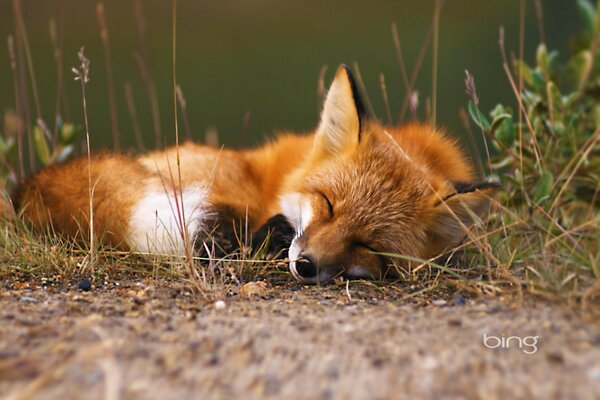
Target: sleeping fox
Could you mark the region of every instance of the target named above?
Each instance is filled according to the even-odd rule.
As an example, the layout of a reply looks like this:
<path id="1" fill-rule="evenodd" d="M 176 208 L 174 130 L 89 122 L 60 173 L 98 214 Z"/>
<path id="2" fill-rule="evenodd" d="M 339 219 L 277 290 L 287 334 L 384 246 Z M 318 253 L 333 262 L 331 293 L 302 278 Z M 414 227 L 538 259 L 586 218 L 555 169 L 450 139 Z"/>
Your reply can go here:
<path id="1" fill-rule="evenodd" d="M 241 226 L 253 231 L 255 244 L 270 235 L 269 250 L 288 249 L 289 266 L 293 277 L 307 283 L 325 283 L 336 277 L 378 279 L 394 274 L 393 262 L 381 253 L 397 253 L 413 259 L 431 259 L 459 243 L 478 217 L 487 212 L 496 184 L 475 181 L 472 167 L 458 144 L 431 126 L 416 124 L 400 127 L 385 127 L 366 113 L 350 69 L 340 66 L 326 97 L 319 125 L 314 133 L 306 135 L 283 133 L 260 148 L 236 151 L 188 143 L 179 146 L 180 167 L 178 171 L 176 148 L 153 152 L 135 158 L 116 154 L 100 153 L 92 156 L 90 164 L 86 156 L 41 170 L 18 189 L 14 201 L 25 221 L 38 230 L 51 229 L 63 236 L 85 240 L 89 227 L 89 196 L 88 173 L 91 173 L 93 192 L 93 230 L 101 242 L 118 248 L 147 253 L 183 253 L 187 240 L 192 241 L 196 252 L 212 252 L 216 246 L 228 252 L 236 248 Z"/>

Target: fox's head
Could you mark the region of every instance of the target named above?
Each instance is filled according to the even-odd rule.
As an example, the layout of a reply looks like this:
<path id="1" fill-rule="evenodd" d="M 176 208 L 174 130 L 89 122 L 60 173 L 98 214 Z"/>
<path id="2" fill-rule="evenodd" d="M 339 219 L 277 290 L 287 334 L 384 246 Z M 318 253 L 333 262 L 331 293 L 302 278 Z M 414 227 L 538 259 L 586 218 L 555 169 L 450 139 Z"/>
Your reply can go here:
<path id="1" fill-rule="evenodd" d="M 323 110 L 312 148 L 301 167 L 286 180 L 281 205 L 284 214 L 297 231 L 289 250 L 290 270 L 295 277 L 307 283 L 326 282 L 339 275 L 351 278 L 381 278 L 394 272 L 394 265 L 404 264 L 437 256 L 446 249 L 459 243 L 477 218 L 485 212 L 489 205 L 489 191 L 494 191 L 492 184 L 471 184 L 472 172 L 462 153 L 453 142 L 429 126 L 417 125 L 390 133 L 379 123 L 367 115 L 351 73 L 347 67 L 341 66 L 337 72 L 326 98 Z M 402 255 L 401 259 L 392 259 L 380 253 L 392 253 Z"/>

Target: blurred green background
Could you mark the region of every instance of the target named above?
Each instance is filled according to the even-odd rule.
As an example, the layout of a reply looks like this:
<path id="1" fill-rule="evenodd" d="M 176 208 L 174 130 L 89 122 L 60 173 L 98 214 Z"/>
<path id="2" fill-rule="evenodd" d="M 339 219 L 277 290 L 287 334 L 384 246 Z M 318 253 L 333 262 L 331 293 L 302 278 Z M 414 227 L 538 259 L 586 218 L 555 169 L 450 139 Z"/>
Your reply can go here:
<path id="1" fill-rule="evenodd" d="M 327 64 L 326 85 L 340 63 L 358 62 L 372 103 L 380 119 L 387 120 L 379 83 L 379 73 L 385 76 L 394 121 L 399 113 L 404 91 L 391 33 L 391 23 L 396 22 L 405 60 L 410 74 L 431 23 L 434 7 L 434 0 L 417 1 L 311 0 L 304 1 L 268 0 L 243 1 L 239 0 L 203 1 L 179 0 L 178 5 L 177 32 L 177 79 L 186 97 L 192 136 L 202 142 L 207 128 L 216 127 L 220 142 L 233 146 L 253 144 L 279 130 L 308 131 L 317 124 L 320 104 L 317 94 L 318 72 Z M 457 111 L 469 101 L 464 88 L 465 68 L 474 75 L 482 109 L 487 110 L 499 102 L 514 104 L 513 95 L 503 72 L 498 42 L 499 26 L 505 26 L 507 52 L 518 55 L 519 0 L 447 0 L 443 7 L 440 26 L 438 124 L 460 136 L 464 130 Z M 74 82 L 71 68 L 78 65 L 77 51 L 82 45 L 91 62 L 91 80 L 87 88 L 88 113 L 93 147 L 112 147 L 107 78 L 96 10 L 96 2 L 76 0 L 20 0 L 32 52 L 43 117 L 50 127 L 53 123 L 56 103 L 56 68 L 49 32 L 49 20 L 55 18 L 58 32 L 63 35 L 66 106 L 62 113 L 66 120 L 83 124 L 83 115 L 79 82 Z M 136 146 L 123 89 L 127 83 L 131 85 L 147 147 L 155 146 L 149 100 L 132 54 L 141 48 L 136 22 L 134 1 L 111 0 L 104 2 L 110 40 L 117 110 L 123 148 L 130 149 Z M 172 89 L 171 40 L 172 13 L 170 1 L 149 0 L 141 2 L 145 19 L 148 65 L 156 82 L 164 143 L 174 143 Z M 564 53 L 570 36 L 578 31 L 579 20 L 574 0 L 542 0 L 546 43 Z M 6 38 L 16 30 L 12 0 L 0 0 L 0 110 L 14 109 L 15 97 Z M 526 1 L 526 60 L 533 60 L 539 38 L 533 1 Z M 431 92 L 431 51 L 426 56 L 415 88 L 420 94 L 420 112 Z"/>

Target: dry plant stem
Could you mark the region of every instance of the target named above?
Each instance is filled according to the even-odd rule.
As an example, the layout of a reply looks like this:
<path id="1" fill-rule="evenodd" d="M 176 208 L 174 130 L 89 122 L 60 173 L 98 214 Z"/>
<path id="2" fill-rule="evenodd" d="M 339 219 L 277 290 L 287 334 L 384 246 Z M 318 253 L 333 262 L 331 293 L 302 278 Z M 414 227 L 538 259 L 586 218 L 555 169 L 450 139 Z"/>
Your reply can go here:
<path id="1" fill-rule="evenodd" d="M 470 74 L 468 70 L 465 70 L 466 77 L 465 80 L 466 89 L 467 93 L 471 98 L 476 107 L 479 105 L 479 100 L 477 95 L 475 82 L 474 77 Z M 487 137 L 481 124 L 479 124 L 481 134 L 486 152 L 487 162 L 490 170 L 490 174 L 494 174 L 493 166 L 491 160 L 491 156 L 487 139 Z"/>
<path id="2" fill-rule="evenodd" d="M 114 84 L 109 39 L 109 35 L 106 22 L 104 10 L 104 3 L 98 3 L 96 8 L 97 16 L 104 53 L 105 64 L 108 83 L 108 89 L 109 105 L 111 121 L 112 135 L 114 150 L 119 152 L 121 148 L 120 143 L 120 137 L 116 104 L 114 89 Z"/>
<path id="3" fill-rule="evenodd" d="M 22 33 L 18 25 L 18 21 L 15 14 L 15 20 L 17 20 L 17 24 L 15 34 L 15 44 L 17 67 L 18 85 L 20 105 L 20 115 L 18 115 L 20 121 L 22 121 L 21 125 L 23 125 L 26 132 L 27 143 L 29 166 L 30 170 L 35 170 L 36 162 L 34 147 L 32 136 L 31 113 L 29 103 L 29 97 L 27 87 L 26 59 Z"/>
<path id="4" fill-rule="evenodd" d="M 194 267 L 192 244 L 187 227 L 186 221 L 181 174 L 181 165 L 179 143 L 179 138 L 177 106 L 177 92 L 176 69 L 176 54 L 177 0 L 172 0 L 172 65 L 173 103 L 174 121 L 176 145 L 176 161 L 178 177 L 178 183 L 179 193 L 174 193 L 175 200 L 179 194 L 179 201 L 181 206 L 178 210 L 179 223 L 186 257 L 185 264 L 188 270 L 188 275 L 199 294 L 204 294 L 204 290 L 197 278 L 197 272 Z M 176 187 L 174 184 L 172 189 L 176 192 Z M 172 174 L 170 179 L 174 182 Z"/>
<path id="5" fill-rule="evenodd" d="M 424 40 L 419 53 L 417 57 L 417 60 L 413 68 L 410 79 L 408 88 L 405 93 L 404 98 L 401 109 L 399 120 L 400 123 L 404 122 L 404 119 L 407 111 L 409 111 L 409 106 L 411 106 L 413 94 L 413 90 L 420 71 L 422 63 L 424 59 L 433 35 L 433 24 L 429 30 Z"/>
<path id="6" fill-rule="evenodd" d="M 143 13 L 142 2 L 138 0 L 134 4 L 135 19 L 140 42 L 140 52 L 134 52 L 134 58 L 142 76 L 144 84 L 149 100 L 151 108 L 152 119 L 155 137 L 155 147 L 158 148 L 162 147 L 162 136 L 160 118 L 160 113 L 156 85 L 154 81 L 152 71 L 148 63 L 148 54 L 145 37 L 145 21 Z"/>
<path id="7" fill-rule="evenodd" d="M 385 106 L 388 123 L 389 124 L 391 125 L 393 123 L 392 120 L 391 112 L 388 95 L 385 81 L 385 77 L 383 73 L 382 72 L 379 76 L 380 86 L 384 103 Z"/>
<path id="8" fill-rule="evenodd" d="M 395 22 L 394 22 L 391 27 L 394 46 L 396 54 L 400 68 L 405 91 L 405 93 L 411 93 L 411 85 L 409 81 L 406 69 L 406 65 L 403 56 L 402 51 L 401 44 L 397 30 L 397 26 Z"/>
<path id="9" fill-rule="evenodd" d="M 524 43 L 525 17 L 525 0 L 520 0 L 519 33 L 519 58 L 522 62 L 523 59 Z M 520 171 L 523 172 L 523 125 L 522 120 L 524 112 L 520 107 L 518 115 L 519 144 L 519 153 Z M 523 67 L 522 63 L 519 63 L 519 97 L 523 90 Z M 524 183 L 522 178 L 520 184 L 522 193 L 525 193 Z"/>
<path id="10" fill-rule="evenodd" d="M 95 254 L 94 231 L 93 192 L 91 173 L 91 152 L 89 128 L 85 87 L 89 79 L 89 61 L 84 54 L 84 49 L 82 46 L 78 54 L 81 64 L 79 69 L 73 68 L 76 77 L 75 79 L 80 81 L 81 85 L 83 107 L 86 136 L 86 143 L 88 163 L 88 184 L 89 206 L 89 235 L 90 239 L 89 260 L 89 267 L 93 273 L 95 266 Z"/>
<path id="11" fill-rule="evenodd" d="M 53 48 L 53 52 L 56 68 L 57 79 L 56 94 L 56 100 L 54 119 L 54 125 L 52 139 L 53 148 L 58 143 L 58 125 L 60 113 L 60 109 L 61 97 L 64 90 L 63 63 L 63 42 L 64 34 L 63 36 L 64 18 L 64 7 L 61 11 L 61 18 L 60 23 L 61 27 L 59 36 L 57 31 L 56 22 L 54 18 L 51 19 L 49 25 L 49 32 Z"/>
<path id="12" fill-rule="evenodd" d="M 522 99 L 510 69 L 506 55 L 504 41 L 504 30 L 502 26 L 500 29 L 499 41 L 503 62 L 503 68 L 508 79 L 519 106 L 519 109 L 523 116 L 530 132 L 533 144 L 534 153 L 536 160 L 536 165 L 541 175 L 545 169 L 544 168 L 540 155 L 540 149 L 538 144 L 535 130 L 533 127 L 525 109 Z"/>
<path id="13" fill-rule="evenodd" d="M 572 228 L 551 239 L 545 241 L 544 248 L 550 248 L 556 241 L 561 240 L 565 237 L 577 232 L 582 231 L 599 223 L 600 223 L 600 215 L 597 215 L 595 218 L 587 220 L 579 225 Z"/>
<path id="14" fill-rule="evenodd" d="M 14 42 L 13 37 L 9 35 L 8 38 L 8 49 L 11 69 L 13 74 L 16 113 L 20 122 L 21 112 L 17 70 L 16 59 L 14 49 Z M 25 175 L 24 157 L 23 150 L 23 134 L 22 123 L 17 123 L 17 147 L 19 163 L 19 169 L 17 178 L 19 182 L 23 180 Z"/>
<path id="15" fill-rule="evenodd" d="M 134 52 L 133 57 L 139 70 L 149 100 L 155 137 L 155 148 L 162 148 L 162 137 L 160 121 L 160 113 L 156 88 L 147 68 L 145 61 L 139 52 Z"/>
<path id="16" fill-rule="evenodd" d="M 559 183 L 567 174 L 571 169 L 578 159 L 578 156 L 573 156 L 558 176 L 555 181 L 552 191 L 556 188 Z M 597 138 L 592 134 L 581 147 L 576 155 L 580 155 L 584 154 L 587 150 L 589 146 L 594 146 L 594 142 Z"/>
<path id="17" fill-rule="evenodd" d="M 192 140 L 188 114 L 187 109 L 187 103 L 180 85 L 176 85 L 176 90 L 177 100 L 181 109 L 183 115 L 184 123 L 186 134 L 186 138 L 189 142 Z"/>
<path id="18" fill-rule="evenodd" d="M 145 147 L 143 138 L 137 114 L 137 108 L 136 108 L 133 94 L 130 83 L 126 83 L 124 91 L 127 105 L 133 129 L 137 147 L 139 151 L 145 151 Z"/>
<path id="19" fill-rule="evenodd" d="M 483 160 L 471 125 L 469 117 L 463 106 L 459 110 L 459 117 L 469 139 L 470 147 L 472 151 L 472 158 L 475 162 L 480 176 L 483 176 L 485 173 L 482 160 Z"/>
<path id="20" fill-rule="evenodd" d="M 21 9 L 20 0 L 13 0 L 13 4 L 15 13 L 15 17 L 22 47 L 24 49 L 27 66 L 30 78 L 36 113 L 36 121 L 41 128 L 46 132 L 45 125 L 43 121 L 38 92 L 36 78 L 32 56 L 26 29 L 22 15 Z M 30 164 L 32 171 L 35 167 L 35 160 L 31 132 L 28 132 L 30 138 L 29 143 L 29 150 Z M 22 90 L 26 92 L 26 84 L 23 76 Z M 29 114 L 28 107 L 25 107 L 26 114 Z M 29 121 L 29 115 L 28 116 L 27 121 Z M 28 123 L 28 130 L 30 130 Z"/>
<path id="21" fill-rule="evenodd" d="M 364 95 L 364 98 L 366 102 L 366 105 L 370 114 L 370 115 L 374 116 L 375 114 L 374 109 L 371 102 L 367 92 L 365 84 L 361 74 L 360 69 L 357 62 L 354 62 L 353 65 L 354 71 L 356 75 L 356 79 L 361 91 Z"/>
<path id="22" fill-rule="evenodd" d="M 436 126 L 437 118 L 437 91 L 438 69 L 439 38 L 439 28 L 440 22 L 441 8 L 443 4 L 443 0 L 436 0 L 435 5 L 434 11 L 433 30 L 434 28 L 433 37 L 432 62 L 432 116 L 431 120 L 434 127 Z"/>
<path id="23" fill-rule="evenodd" d="M 24 22 L 22 16 L 21 8 L 20 4 L 20 0 L 13 0 L 13 4 L 15 15 L 15 19 L 20 33 L 22 38 L 26 57 L 27 61 L 27 65 L 29 73 L 32 86 L 32 90 L 34 99 L 34 104 L 36 109 L 36 113 L 37 119 L 42 119 L 41 110 L 38 93 L 34 67 L 29 44 L 27 33 Z"/>
<path id="24" fill-rule="evenodd" d="M 587 160 L 591 152 L 600 140 L 600 125 L 594 133 L 591 141 L 587 147 L 583 152 L 577 163 L 573 169 L 565 182 L 556 196 L 549 211 L 551 213 L 557 207 L 562 196 L 567 189 L 575 175 L 585 160 Z"/>
<path id="25" fill-rule="evenodd" d="M 317 103 L 318 105 L 317 114 L 320 115 L 322 107 L 326 94 L 325 77 L 328 67 L 327 65 L 323 65 L 319 71 L 317 89 Z"/>

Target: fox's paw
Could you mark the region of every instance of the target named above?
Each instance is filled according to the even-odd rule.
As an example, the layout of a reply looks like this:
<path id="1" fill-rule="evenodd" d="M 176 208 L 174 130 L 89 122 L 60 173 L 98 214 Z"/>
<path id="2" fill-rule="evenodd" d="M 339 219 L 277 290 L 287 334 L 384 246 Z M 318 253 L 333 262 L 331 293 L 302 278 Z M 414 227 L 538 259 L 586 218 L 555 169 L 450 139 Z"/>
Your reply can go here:
<path id="1" fill-rule="evenodd" d="M 288 249 L 291 244 L 295 233 L 294 229 L 287 219 L 283 214 L 277 214 L 269 219 L 266 223 L 255 232 L 252 238 L 252 243 L 254 252 L 264 251 L 268 257 L 276 257 Z"/>
<path id="2" fill-rule="evenodd" d="M 239 221 L 239 217 L 226 205 L 221 207 L 215 207 L 215 212 L 211 213 L 203 222 L 203 226 L 199 231 L 195 233 L 193 242 L 195 256 L 202 258 L 223 258 L 230 255 L 240 249 L 240 239 L 235 229 Z"/>

